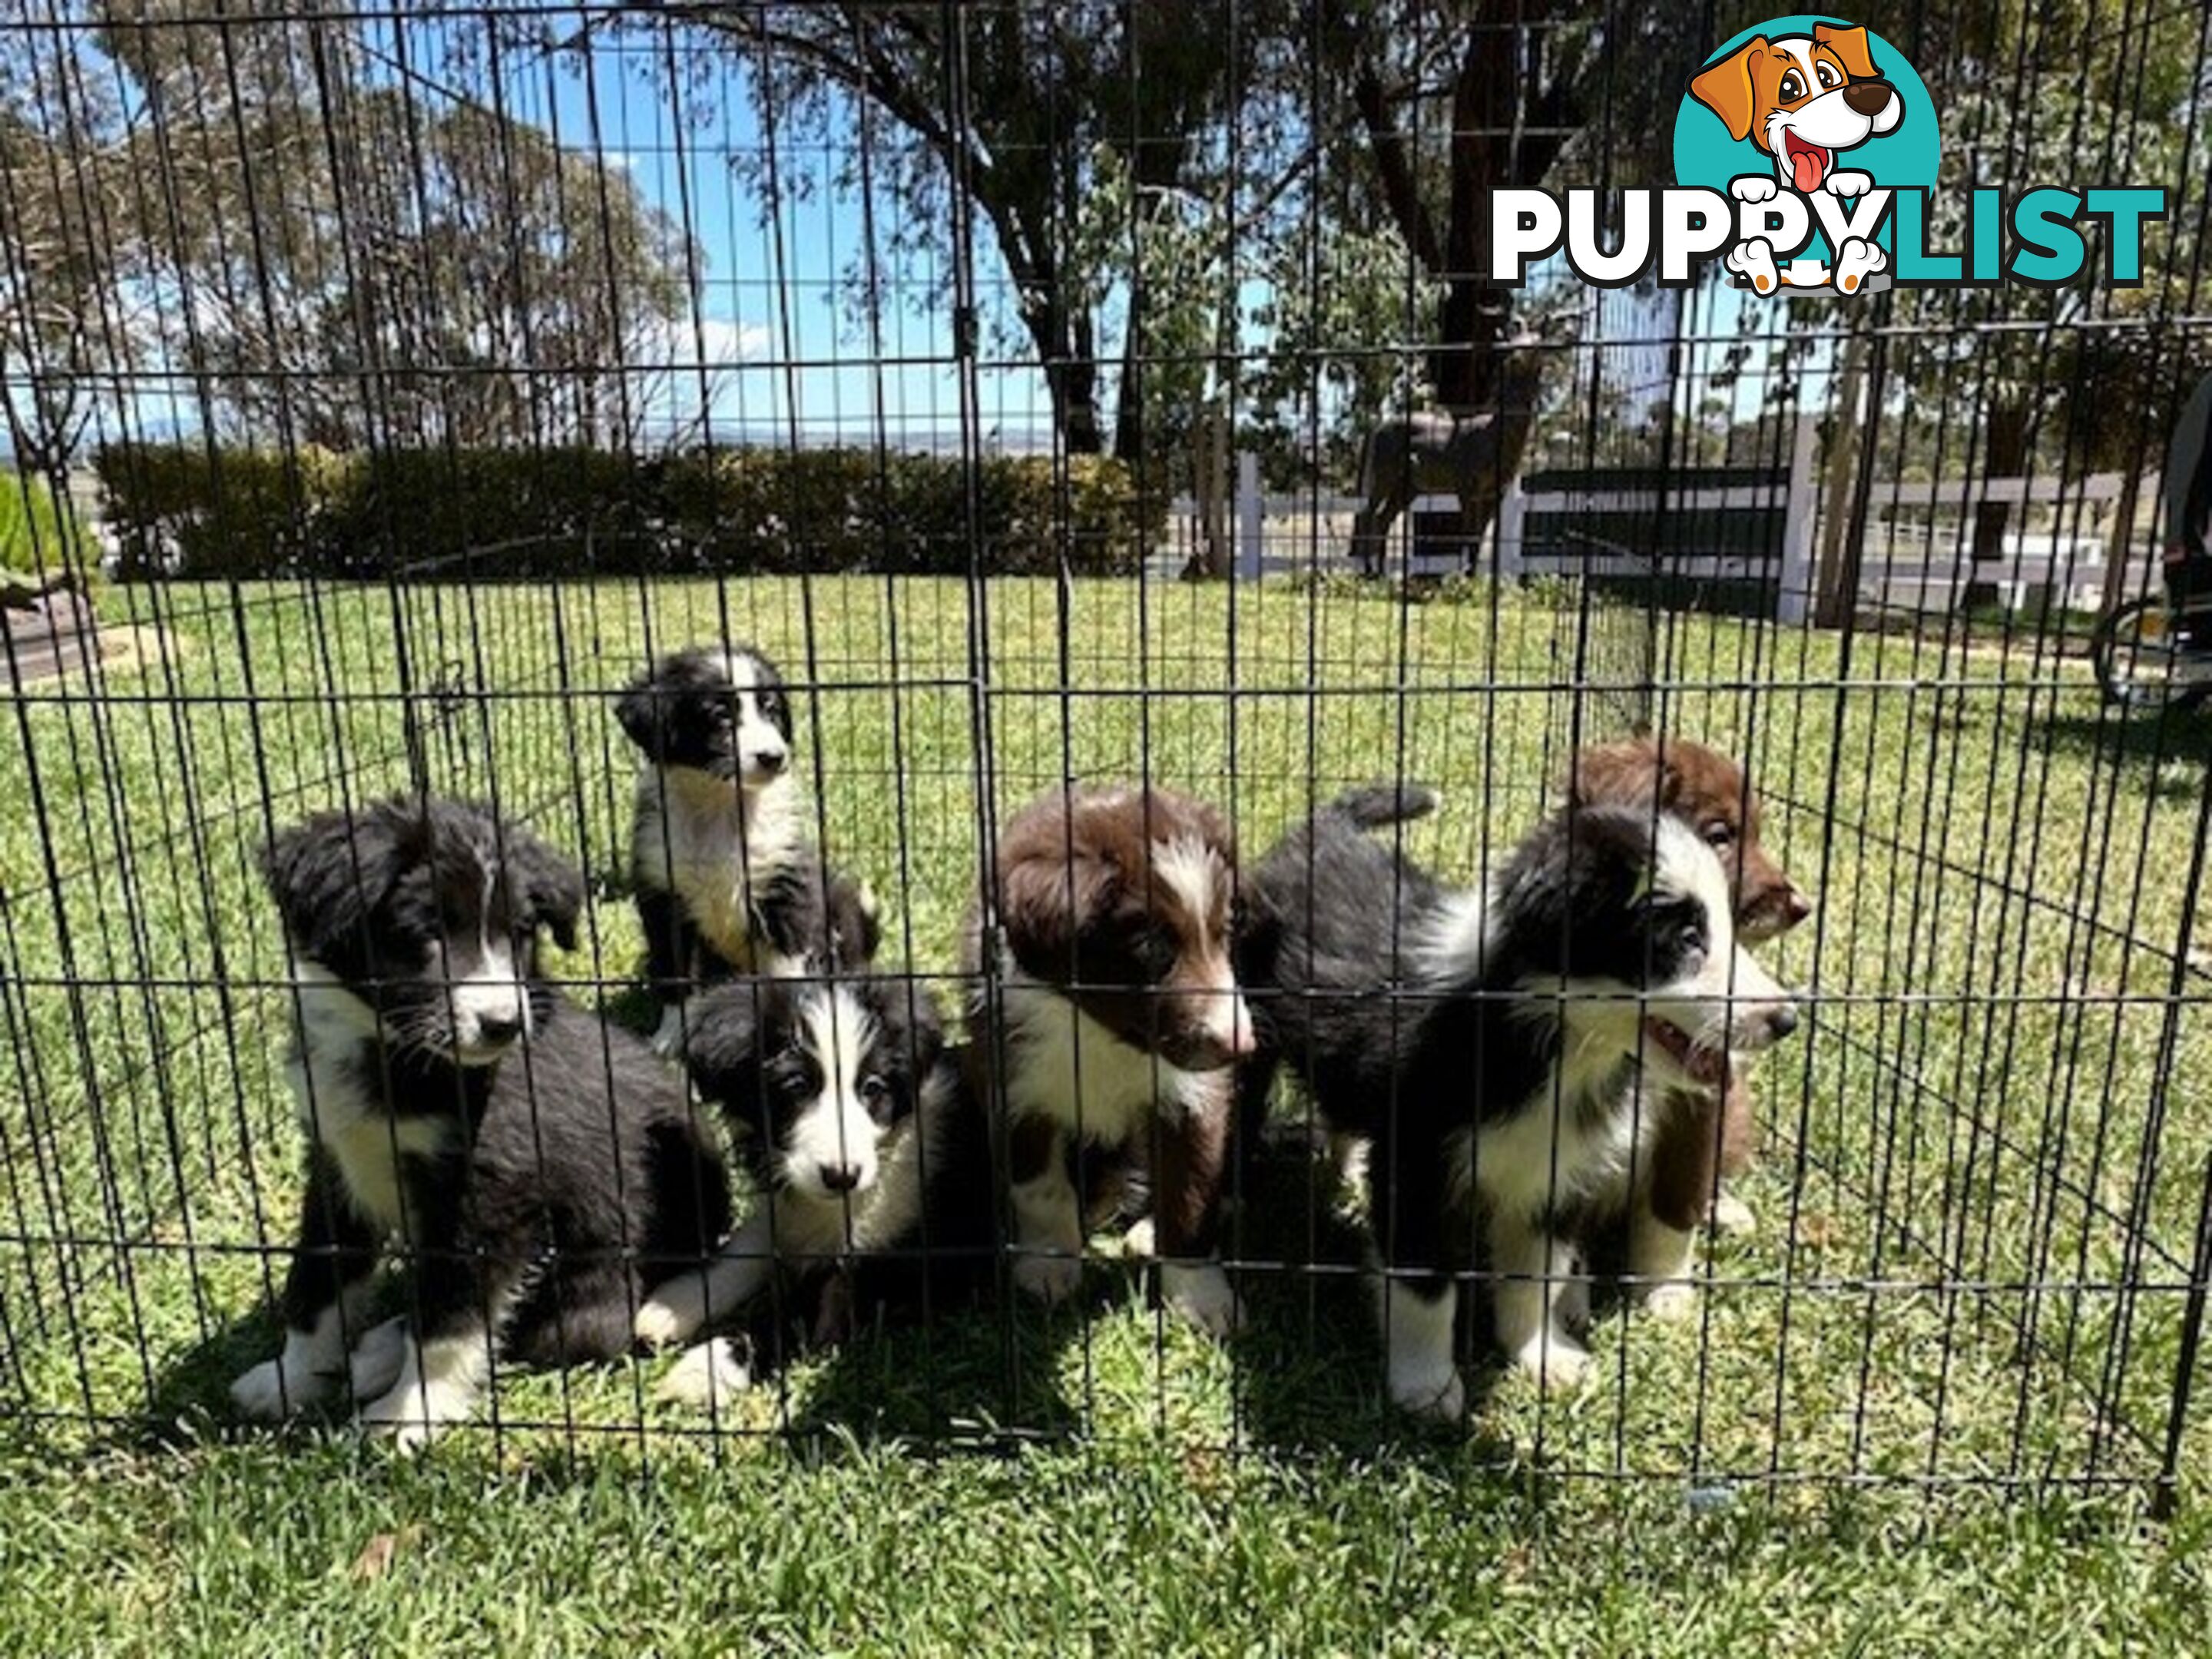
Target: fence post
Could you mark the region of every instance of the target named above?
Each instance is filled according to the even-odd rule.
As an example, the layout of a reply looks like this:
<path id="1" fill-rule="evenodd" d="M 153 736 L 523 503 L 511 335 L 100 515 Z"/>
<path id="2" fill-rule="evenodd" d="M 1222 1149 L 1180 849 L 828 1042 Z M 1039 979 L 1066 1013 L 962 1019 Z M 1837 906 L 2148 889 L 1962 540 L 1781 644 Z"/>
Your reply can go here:
<path id="1" fill-rule="evenodd" d="M 1496 554 L 1496 574 L 1500 583 L 1519 580 L 1522 574 L 1522 550 L 1526 501 L 1520 478 L 1517 475 L 1508 484 L 1498 513 L 1494 531 Z"/>
<path id="2" fill-rule="evenodd" d="M 1777 621 L 1787 625 L 1802 626 L 1807 619 L 1813 582 L 1813 541 L 1816 501 L 1815 478 L 1818 442 L 1818 422 L 1802 404 L 1797 409 L 1785 505 L 1785 520 L 1776 613 Z"/>
<path id="3" fill-rule="evenodd" d="M 1262 574 L 1263 507 L 1258 455 L 1254 452 L 1238 453 L 1237 479 L 1237 533 L 1235 573 L 1237 580 L 1257 580 Z"/>
<path id="4" fill-rule="evenodd" d="M 2136 558 L 2136 522 L 2139 504 L 2145 492 L 2156 502 L 2163 490 L 2163 477 L 2157 475 L 2148 493 L 2144 489 L 2146 480 L 2136 466 L 2123 463 L 2122 487 L 2107 541 L 2099 614 L 2108 615 L 2125 601 Z M 2158 568 L 2154 562 L 2149 568 L 2154 572 Z"/>

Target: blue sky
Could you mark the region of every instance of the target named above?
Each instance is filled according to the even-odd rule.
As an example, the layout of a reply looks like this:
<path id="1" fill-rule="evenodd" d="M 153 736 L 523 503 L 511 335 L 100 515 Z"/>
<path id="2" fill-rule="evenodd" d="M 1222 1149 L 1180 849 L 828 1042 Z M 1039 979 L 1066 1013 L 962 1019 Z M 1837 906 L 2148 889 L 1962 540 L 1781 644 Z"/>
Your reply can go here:
<path id="1" fill-rule="evenodd" d="M 690 227 L 707 260 L 699 307 L 709 359 L 744 362 L 721 372 L 709 412 L 714 421 L 750 429 L 785 426 L 795 404 L 801 428 L 870 441 L 878 418 L 893 443 L 957 430 L 959 400 L 942 302 L 888 302 L 880 307 L 881 352 L 891 367 L 871 368 L 875 349 L 839 299 L 844 274 L 865 239 L 860 204 L 832 185 L 836 168 L 853 164 L 861 145 L 857 119 L 831 131 L 829 152 L 781 144 L 775 161 L 793 197 L 774 227 L 761 223 L 759 197 L 731 174 L 730 157 L 760 155 L 763 143 L 742 66 L 718 54 L 682 133 L 656 78 L 641 77 L 635 47 L 595 52 L 588 76 L 572 67 L 539 82 L 535 106 L 520 94 L 512 112 L 554 128 L 566 143 L 591 149 L 596 107 L 598 149 L 634 178 L 645 198 Z M 985 437 L 1018 448 L 1048 443 L 1051 421 L 1042 377 L 1028 362 L 994 356 L 986 331 L 986 368 L 978 380 Z M 1725 285 L 1708 291 L 1694 315 L 1706 335 L 1733 338 L 1742 319 L 1744 296 Z M 1006 297 L 988 228 L 977 229 L 977 278 L 987 303 Z M 1752 416 L 1765 388 L 1756 373 L 1742 376 L 1730 395 L 1738 418 Z M 1649 328 L 1632 307 L 1609 302 L 1599 313 L 1600 326 Z M 679 354 L 690 362 L 698 355 L 686 338 Z M 1257 287 L 1246 289 L 1248 305 L 1262 297 Z"/>
<path id="2" fill-rule="evenodd" d="M 448 64 L 447 23 L 422 18 L 366 24 L 370 77 L 408 81 L 425 100 L 464 94 L 545 130 L 573 151 L 599 155 L 635 183 L 642 198 L 687 229 L 701 256 L 692 308 L 650 352 L 673 373 L 654 378 L 653 427 L 716 441 L 887 442 L 895 448 L 957 441 L 961 410 L 944 301 L 929 270 L 887 270 L 876 339 L 842 296 L 866 230 L 861 203 L 836 182 L 862 149 L 857 116 L 832 125 L 826 143 L 778 144 L 775 159 L 788 198 L 775 222 L 763 222 L 760 197 L 732 165 L 733 158 L 760 159 L 765 149 L 744 69 L 732 52 L 648 32 L 601 36 L 588 54 L 506 47 L 495 76 L 486 64 Z M 1006 331 L 987 328 L 978 392 L 983 441 L 1019 450 L 1048 445 L 1051 424 L 1042 376 L 1023 355 L 994 344 Z M 1011 314 L 988 229 L 978 228 L 976 273 L 987 314 Z M 1709 332 L 1734 334 L 1741 299 L 1724 288 L 1699 307 Z M 149 396 L 137 400 L 140 430 L 172 428 L 189 413 Z M 1603 328 L 1644 332 L 1651 320 L 1609 301 L 1596 319 Z M 680 112 L 665 94 L 671 49 L 690 93 Z M 1739 414 L 1750 413 L 1761 387 L 1751 375 L 1735 392 Z M 575 13 L 549 13 L 549 42 L 576 27 Z"/>
<path id="3" fill-rule="evenodd" d="M 774 160 L 788 199 L 775 222 L 763 222 L 761 194 L 736 175 L 733 158 L 760 159 L 765 149 L 744 70 L 721 52 L 682 64 L 703 74 L 682 120 L 646 70 L 665 67 L 661 46 L 596 46 L 588 70 L 566 56 L 556 70 L 509 77 L 509 112 L 551 129 L 566 145 L 599 154 L 629 174 L 644 198 L 688 228 L 702 257 L 695 309 L 672 343 L 673 361 L 713 367 L 706 416 L 716 437 L 774 430 L 872 441 L 879 427 L 895 445 L 958 429 L 959 397 L 943 301 L 924 297 L 929 272 L 882 272 L 888 296 L 877 311 L 879 343 L 842 301 L 845 275 L 863 250 L 866 219 L 854 193 L 835 188 L 836 170 L 854 162 L 860 145 L 857 126 L 833 131 L 828 148 L 779 144 Z M 1030 366 L 988 359 L 978 384 L 983 429 L 1014 447 L 1046 441 L 1050 421 L 1042 379 Z M 677 394 L 684 419 L 696 418 L 702 398 L 696 372 Z M 978 282 L 996 283 L 999 274 L 986 235 L 978 235 Z"/>

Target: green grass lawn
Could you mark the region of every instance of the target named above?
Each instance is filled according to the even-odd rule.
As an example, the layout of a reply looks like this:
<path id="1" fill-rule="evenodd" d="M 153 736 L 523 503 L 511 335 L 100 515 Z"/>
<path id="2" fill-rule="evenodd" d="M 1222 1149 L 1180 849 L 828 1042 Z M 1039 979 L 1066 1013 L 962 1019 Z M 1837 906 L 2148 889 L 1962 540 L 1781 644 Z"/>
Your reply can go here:
<path id="1" fill-rule="evenodd" d="M 2137 1649 L 2201 1637 L 2206 1432 L 2191 1424 L 2179 1519 L 2148 1525 L 2212 1125 L 2207 932 L 2184 905 L 2205 794 L 2206 732 L 2111 721 L 2081 667 L 1999 642 L 1813 636 L 1690 617 L 1660 621 L 1661 720 L 1748 756 L 1769 803 L 1768 839 L 1823 906 L 1776 964 L 1818 994 L 1810 1027 L 1759 1069 L 1768 1155 L 1744 1187 L 1759 1228 L 1713 1246 L 1701 1316 L 1678 1327 L 1606 1318 L 1595 1381 L 1566 1401 L 1507 1381 L 1484 1393 L 1465 1435 L 1414 1434 L 1390 1418 L 1347 1229 L 1309 1217 L 1312 1171 L 1278 1170 L 1238 1243 L 1255 1328 L 1225 1352 L 1161 1320 L 1104 1250 L 1082 1310 L 958 1316 L 795 1367 L 707 1423 L 650 1401 L 659 1364 L 501 1379 L 488 1419 L 407 1468 L 330 1429 L 275 1436 L 229 1421 L 223 1385 L 276 1340 L 265 1303 L 295 1194 L 299 1152 L 280 1078 L 282 949 L 250 860 L 273 821 L 405 783 L 411 698 L 420 761 L 441 787 L 496 797 L 608 881 L 619 861 L 629 769 L 607 703 L 647 651 L 725 632 L 762 642 L 799 682 L 805 773 L 834 854 L 884 897 L 890 960 L 946 975 L 984 821 L 1060 778 L 1149 775 L 1221 802 L 1253 850 L 1341 784 L 1402 770 L 1446 792 L 1413 852 L 1463 877 L 1534 821 L 1569 746 L 1617 727 L 1620 699 L 1574 685 L 1633 681 L 1641 623 L 1546 591 L 1407 606 L 1350 592 L 994 582 L 977 609 L 962 584 L 845 580 L 410 590 L 136 590 L 118 598 L 167 635 L 168 659 L 104 685 L 37 688 L 0 739 L 0 1016 L 13 1060 L 0 1079 L 0 1647 L 287 1651 L 428 1641 L 514 1648 L 937 1650 L 1082 1643 L 1103 1648 L 1630 1651 L 2018 1645 Z M 610 884 L 564 973 L 584 999 L 619 998 L 638 957 L 633 915 Z"/>

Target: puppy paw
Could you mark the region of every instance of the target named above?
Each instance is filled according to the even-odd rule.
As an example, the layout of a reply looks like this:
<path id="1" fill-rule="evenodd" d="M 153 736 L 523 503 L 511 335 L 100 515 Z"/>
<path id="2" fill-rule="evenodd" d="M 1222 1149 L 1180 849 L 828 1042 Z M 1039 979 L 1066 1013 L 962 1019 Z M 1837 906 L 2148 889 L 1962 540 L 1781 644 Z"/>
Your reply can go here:
<path id="1" fill-rule="evenodd" d="M 712 1411 L 749 1389 L 753 1385 L 749 1367 L 730 1340 L 718 1337 L 685 1351 L 653 1390 L 656 1400 L 698 1410 Z"/>
<path id="2" fill-rule="evenodd" d="M 1774 199 L 1778 193 L 1778 185 L 1775 177 L 1766 174 L 1740 175 L 1730 181 L 1729 194 L 1739 201 L 1755 204 Z"/>
<path id="3" fill-rule="evenodd" d="M 697 1274 L 663 1284 L 639 1306 L 632 1324 L 635 1339 L 649 1349 L 658 1350 L 679 1345 L 694 1336 L 703 1322 L 702 1296 Z"/>
<path id="4" fill-rule="evenodd" d="M 1873 186 L 1870 174 L 1859 171 L 1840 170 L 1831 173 L 1825 187 L 1836 197 L 1849 198 L 1863 195 Z"/>
<path id="5" fill-rule="evenodd" d="M 1716 1231 L 1740 1237 L 1747 1237 L 1756 1232 L 1756 1215 L 1745 1202 L 1732 1193 L 1723 1191 L 1715 1199 L 1710 1212 L 1710 1224 Z"/>
<path id="6" fill-rule="evenodd" d="M 1545 1392 L 1564 1391 L 1577 1387 L 1587 1375 L 1591 1361 L 1590 1354 L 1561 1333 L 1554 1332 L 1547 1339 L 1540 1336 L 1527 1344 L 1513 1356 L 1515 1367 L 1534 1379 Z"/>
<path id="7" fill-rule="evenodd" d="M 1160 1267 L 1163 1300 L 1184 1319 L 1218 1340 L 1231 1337 L 1241 1328 L 1242 1311 L 1237 1298 L 1224 1271 L 1218 1264 L 1165 1262 Z"/>
<path id="8" fill-rule="evenodd" d="M 423 1450 L 442 1431 L 467 1419 L 473 1402 L 471 1394 L 449 1384 L 421 1382 L 410 1377 L 362 1408 L 359 1419 L 363 1430 L 382 1439 L 404 1455 Z"/>
<path id="9" fill-rule="evenodd" d="M 1079 1257 L 1062 1255 L 1031 1255 L 1020 1257 L 1014 1264 L 1012 1278 L 1021 1292 L 1048 1305 L 1057 1304 L 1073 1296 L 1080 1286 L 1083 1266 Z"/>
<path id="10" fill-rule="evenodd" d="M 1439 1375 L 1429 1372 L 1402 1376 L 1393 1372 L 1389 1388 L 1393 1405 L 1414 1418 L 1436 1423 L 1455 1424 L 1463 1417 L 1466 1403 L 1464 1383 L 1455 1367 Z"/>
<path id="11" fill-rule="evenodd" d="M 1685 1281 L 1672 1280 L 1650 1286 L 1643 1298 L 1643 1306 L 1649 1317 L 1662 1322 L 1677 1322 L 1692 1316 L 1698 1305 L 1696 1286 Z"/>
<path id="12" fill-rule="evenodd" d="M 374 1400 L 388 1393 L 397 1382 L 407 1356 L 410 1340 L 407 1321 L 402 1316 L 390 1319 L 366 1332 L 357 1344 L 349 1361 L 349 1380 L 351 1395 L 357 1402 Z"/>
<path id="13" fill-rule="evenodd" d="M 1838 291 L 1848 294 L 1859 292 L 1869 276 L 1887 268 L 1888 263 L 1885 252 L 1878 246 L 1864 239 L 1850 238 L 1844 242 L 1837 261 L 1834 282 Z"/>
<path id="14" fill-rule="evenodd" d="M 665 1009 L 660 1022 L 649 1040 L 649 1045 L 654 1053 L 665 1060 L 675 1060 L 681 1056 L 685 1033 L 685 1024 L 680 1006 L 672 1004 Z"/>
<path id="15" fill-rule="evenodd" d="M 241 1413 L 258 1419 L 272 1421 L 280 1419 L 321 1399 L 328 1393 L 331 1379 L 323 1374 L 298 1369 L 287 1370 L 280 1358 L 272 1358 L 247 1370 L 234 1381 L 229 1390 L 232 1401 Z"/>
<path id="16" fill-rule="evenodd" d="M 1771 243 L 1754 238 L 1741 241 L 1729 250 L 1723 259 L 1724 267 L 1746 279 L 1755 290 L 1762 295 L 1773 293 L 1780 284 Z"/>

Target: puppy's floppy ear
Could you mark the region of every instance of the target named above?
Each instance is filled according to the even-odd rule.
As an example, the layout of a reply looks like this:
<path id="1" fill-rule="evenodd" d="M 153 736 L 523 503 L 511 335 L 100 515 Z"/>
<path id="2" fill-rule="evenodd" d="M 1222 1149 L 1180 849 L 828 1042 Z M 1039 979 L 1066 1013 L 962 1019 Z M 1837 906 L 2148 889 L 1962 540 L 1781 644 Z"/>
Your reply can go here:
<path id="1" fill-rule="evenodd" d="M 632 742 L 650 759 L 659 760 L 663 753 L 666 720 L 665 715 L 665 699 L 654 673 L 649 669 L 631 684 L 615 703 L 617 719 Z"/>
<path id="2" fill-rule="evenodd" d="M 684 1058 L 700 1095 L 720 1105 L 749 1108 L 756 1102 L 760 1060 L 762 1000 L 770 994 L 767 987 L 750 981 L 728 981 L 691 999 L 684 1013 L 688 1030 Z"/>
<path id="3" fill-rule="evenodd" d="M 1261 890 L 1243 883 L 1233 896 L 1231 916 L 1231 951 L 1236 975 L 1241 985 L 1265 984 L 1273 979 L 1282 944 L 1282 915 Z"/>
<path id="4" fill-rule="evenodd" d="M 1648 811 L 1655 802 L 1660 806 L 1671 805 L 1680 792 L 1680 775 L 1672 758 L 1664 756 L 1662 743 L 1650 737 L 1638 737 L 1613 743 L 1590 745 L 1577 752 L 1572 760 L 1565 794 L 1568 804 L 1578 810 L 1604 805 L 1642 806 Z"/>
<path id="5" fill-rule="evenodd" d="M 1000 923 L 1018 965 L 1029 975 L 1050 981 L 1073 976 L 1076 941 L 1113 902 L 1120 889 L 1120 872 L 1106 860 L 1078 848 L 1069 856 L 1030 856 L 1002 865 L 1000 872 Z"/>
<path id="6" fill-rule="evenodd" d="M 933 1069 L 944 1048 L 943 1028 L 935 1001 L 926 985 L 917 983 L 898 988 L 897 994 L 902 1009 L 910 1008 L 908 1041 L 913 1073 L 918 1083 Z"/>
<path id="7" fill-rule="evenodd" d="M 381 815 L 370 811 L 356 815 L 328 811 L 278 831 L 260 854 L 261 872 L 296 949 L 310 957 L 325 960 L 358 938 L 368 917 L 397 879 L 399 854 L 392 826 Z"/>
<path id="8" fill-rule="evenodd" d="M 1690 94 L 1721 118 L 1734 139 L 1741 141 L 1752 134 L 1756 106 L 1754 70 L 1764 62 L 1770 50 L 1765 36 L 1758 36 L 1725 58 L 1701 71 L 1691 82 Z"/>
<path id="9" fill-rule="evenodd" d="M 1821 23 L 1814 26 L 1813 34 L 1816 46 L 1826 46 L 1836 53 L 1850 76 L 1855 79 L 1877 78 L 1877 72 L 1871 60 L 1867 32 L 1863 27 L 1842 27 Z"/>
<path id="10" fill-rule="evenodd" d="M 574 951 L 578 945 L 578 924 L 585 897 L 583 877 L 575 866 L 533 835 L 513 827 L 504 832 L 507 877 L 532 923 L 547 928 L 563 951 Z"/>

